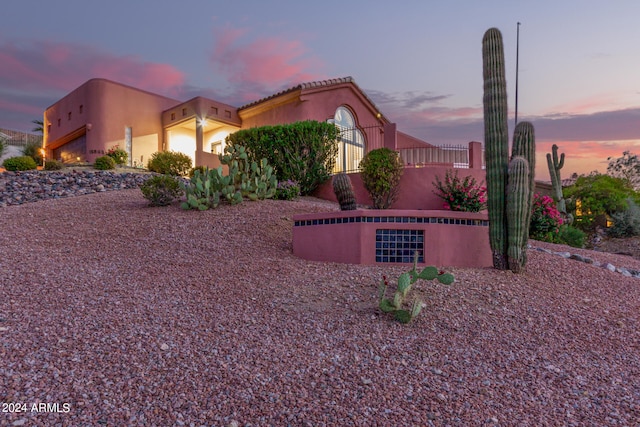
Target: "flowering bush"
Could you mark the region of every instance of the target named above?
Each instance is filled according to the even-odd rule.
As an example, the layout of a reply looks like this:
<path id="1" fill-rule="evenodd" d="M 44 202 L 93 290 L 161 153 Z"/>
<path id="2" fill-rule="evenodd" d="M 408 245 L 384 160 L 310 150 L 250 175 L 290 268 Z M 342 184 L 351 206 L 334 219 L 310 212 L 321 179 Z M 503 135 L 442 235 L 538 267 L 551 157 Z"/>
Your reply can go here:
<path id="1" fill-rule="evenodd" d="M 300 195 L 300 187 L 298 183 L 291 180 L 284 181 L 278 182 L 275 198 L 279 200 L 292 200 L 296 198 Z"/>
<path id="2" fill-rule="evenodd" d="M 116 145 L 107 150 L 106 155 L 114 159 L 115 163 L 118 165 L 122 165 L 126 164 L 128 158 L 128 154 L 125 150 L 121 149 L 120 149 L 118 145 Z"/>
<path id="3" fill-rule="evenodd" d="M 486 187 L 478 185 L 476 179 L 471 176 L 466 176 L 463 180 L 458 177 L 457 169 L 453 175 L 450 170 L 445 173 L 444 183 L 436 175 L 436 180 L 433 184 L 436 189 L 433 193 L 445 201 L 443 208 L 449 210 L 471 212 L 478 212 L 486 208 Z"/>
<path id="4" fill-rule="evenodd" d="M 556 240 L 563 221 L 560 213 L 557 209 L 555 203 L 551 197 L 534 194 L 529 235 L 533 239 L 552 242 Z"/>

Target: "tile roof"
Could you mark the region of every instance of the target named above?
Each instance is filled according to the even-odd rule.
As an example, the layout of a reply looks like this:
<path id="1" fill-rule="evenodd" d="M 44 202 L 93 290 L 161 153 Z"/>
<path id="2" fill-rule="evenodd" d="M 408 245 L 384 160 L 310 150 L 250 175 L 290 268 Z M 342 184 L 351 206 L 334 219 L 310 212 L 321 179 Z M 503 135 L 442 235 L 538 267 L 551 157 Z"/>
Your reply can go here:
<path id="1" fill-rule="evenodd" d="M 312 89 L 333 86 L 348 83 L 353 84 L 366 100 L 379 112 L 378 108 L 375 104 L 355 82 L 352 76 L 346 76 L 346 77 L 301 83 L 295 86 L 277 93 L 242 106 L 237 109 L 242 110 L 288 93 L 298 90 Z M 382 117 L 386 119 L 383 114 Z"/>

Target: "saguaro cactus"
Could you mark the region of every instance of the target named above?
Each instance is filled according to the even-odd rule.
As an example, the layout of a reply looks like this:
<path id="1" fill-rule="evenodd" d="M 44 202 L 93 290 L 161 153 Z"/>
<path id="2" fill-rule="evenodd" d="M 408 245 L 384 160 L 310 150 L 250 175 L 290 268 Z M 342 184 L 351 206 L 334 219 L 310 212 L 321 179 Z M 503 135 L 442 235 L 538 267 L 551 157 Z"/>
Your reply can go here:
<path id="1" fill-rule="evenodd" d="M 509 180 L 507 191 L 508 243 L 508 258 L 509 268 L 516 273 L 520 273 L 526 264 L 526 243 L 528 239 L 529 222 L 531 214 L 530 191 L 530 184 L 529 182 L 530 174 L 528 161 L 523 156 L 514 156 L 509 164 L 508 175 L 509 173 Z"/>
<path id="2" fill-rule="evenodd" d="M 552 194 L 558 210 L 561 214 L 564 220 L 571 224 L 573 219 L 572 215 L 567 213 L 566 202 L 563 196 L 561 175 L 560 171 L 564 165 L 565 155 L 563 152 L 558 160 L 558 145 L 553 144 L 552 149 L 552 153 L 547 153 L 546 157 L 552 185 Z"/>
<path id="3" fill-rule="evenodd" d="M 533 201 L 535 190 L 535 167 L 536 163 L 535 152 L 535 134 L 533 125 L 529 122 L 524 121 L 518 123 L 514 131 L 512 150 L 512 159 L 516 156 L 522 156 L 527 160 L 529 172 L 529 188 L 528 215 L 525 223 L 530 224 L 532 212 Z M 523 247 L 525 247 L 528 241 L 529 229 L 528 225 L 524 235 Z M 525 252 L 525 260 L 526 258 L 526 250 Z"/>
<path id="4" fill-rule="evenodd" d="M 349 176 L 345 173 L 339 173 L 333 177 L 332 185 L 341 210 L 354 210 L 357 208 L 356 204 L 356 200 L 353 187 Z"/>
<path id="5" fill-rule="evenodd" d="M 534 189 L 535 149 L 534 127 L 528 122 L 518 123 L 513 137 L 512 160 L 509 164 L 508 149 L 507 101 L 502 37 L 499 30 L 491 27 L 483 36 L 484 115 L 487 195 L 487 206 L 489 218 L 489 234 L 494 266 L 497 270 L 510 268 L 517 273 L 522 272 L 526 263 L 526 249 Z"/>
<path id="6" fill-rule="evenodd" d="M 489 221 L 490 246 L 492 250 L 494 267 L 498 269 L 506 269 L 508 265 L 505 255 L 507 247 L 507 228 L 505 212 L 505 190 L 507 173 L 508 151 L 507 98 L 502 36 L 499 30 L 491 27 L 485 34 L 483 38 L 483 63 L 484 93 L 483 97 L 487 195 L 487 205 Z"/>

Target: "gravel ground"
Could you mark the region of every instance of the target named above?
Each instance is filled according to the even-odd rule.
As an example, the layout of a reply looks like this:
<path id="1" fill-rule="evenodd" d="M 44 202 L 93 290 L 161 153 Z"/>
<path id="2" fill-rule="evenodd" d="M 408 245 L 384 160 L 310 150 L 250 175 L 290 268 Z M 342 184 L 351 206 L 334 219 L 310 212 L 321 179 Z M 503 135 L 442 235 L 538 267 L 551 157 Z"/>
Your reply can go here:
<path id="1" fill-rule="evenodd" d="M 248 202 L 204 212 L 182 211 L 177 206 L 149 208 L 138 190 L 122 190 L 0 208 L 0 425 L 17 426 L 557 426 L 640 426 L 640 281 L 597 267 L 532 250 L 527 273 L 520 275 L 488 269 L 450 268 L 457 280 L 451 287 L 429 282 L 416 284 L 428 305 L 409 326 L 394 322 L 376 309 L 376 288 L 381 276 L 396 277 L 405 268 L 318 263 L 298 259 L 291 254 L 291 217 L 297 213 L 336 210 L 335 204 L 316 200 Z M 571 249 L 601 261 L 640 269 L 640 261 L 628 257 Z M 534 242 L 540 246 L 561 250 L 560 246 Z"/>

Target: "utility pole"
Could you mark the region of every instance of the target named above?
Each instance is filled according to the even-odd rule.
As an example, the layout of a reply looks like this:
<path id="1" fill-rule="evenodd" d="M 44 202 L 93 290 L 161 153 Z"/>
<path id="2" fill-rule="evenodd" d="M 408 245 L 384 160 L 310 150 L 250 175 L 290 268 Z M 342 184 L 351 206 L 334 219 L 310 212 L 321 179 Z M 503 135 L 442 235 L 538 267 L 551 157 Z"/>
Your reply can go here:
<path id="1" fill-rule="evenodd" d="M 515 125 L 517 125 L 518 121 L 518 85 L 519 63 L 519 30 L 521 23 L 517 21 L 517 33 L 516 56 L 516 77 L 515 100 Z"/>

